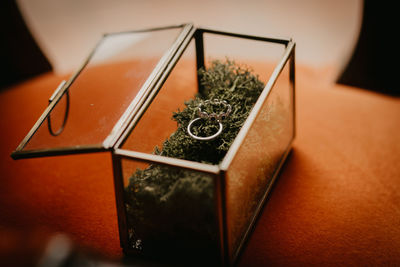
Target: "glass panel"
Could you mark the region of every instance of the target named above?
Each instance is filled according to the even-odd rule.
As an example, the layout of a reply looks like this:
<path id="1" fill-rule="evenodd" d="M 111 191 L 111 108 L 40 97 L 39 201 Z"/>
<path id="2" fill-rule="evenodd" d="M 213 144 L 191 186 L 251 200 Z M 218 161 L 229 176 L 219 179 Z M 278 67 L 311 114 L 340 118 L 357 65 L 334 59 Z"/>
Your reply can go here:
<path id="1" fill-rule="evenodd" d="M 69 88 L 70 99 L 69 112 L 64 130 L 56 137 L 50 134 L 47 120 L 42 124 L 23 150 L 33 150 L 53 148 L 85 146 L 100 146 L 113 129 L 115 125 L 128 107 L 153 71 L 163 55 L 167 52 L 181 31 L 181 27 L 161 30 L 142 32 L 126 32 L 106 35 L 97 47 L 89 62 L 80 73 Z M 65 113 L 65 103 L 66 96 L 65 94 L 50 114 L 53 132 L 56 132 L 64 119 Z"/>
<path id="2" fill-rule="evenodd" d="M 153 153 L 155 147 L 162 148 L 164 142 L 177 130 L 178 126 L 176 121 L 172 120 L 173 112 L 184 109 L 186 101 L 194 98 L 198 91 L 197 80 L 197 71 L 195 61 L 195 45 L 193 40 L 192 40 L 180 59 L 151 103 L 123 144 L 121 148 L 146 153 Z"/>
<path id="3" fill-rule="evenodd" d="M 182 168 L 150 163 L 145 163 L 130 159 L 122 159 L 122 172 L 124 184 L 124 202 L 127 220 L 128 252 L 135 252 L 153 258 L 158 258 L 182 261 L 189 265 L 200 262 L 217 262 L 219 258 L 217 221 L 215 211 L 214 189 L 215 175 L 200 172 Z"/>
<path id="4" fill-rule="evenodd" d="M 248 66 L 254 73 L 258 74 L 261 81 L 265 83 L 267 82 L 275 67 L 282 57 L 285 50 L 285 46 L 281 44 L 277 43 L 247 39 L 221 35 L 210 33 L 204 33 L 204 43 L 205 57 L 209 63 L 215 60 L 225 61 L 227 59 L 232 60 L 241 65 Z"/>
<path id="5" fill-rule="evenodd" d="M 257 208 L 271 182 L 279 164 L 293 137 L 294 118 L 293 117 L 293 90 L 289 78 L 289 64 L 286 64 L 276 83 L 272 89 L 245 138 L 229 167 L 226 174 L 226 202 L 228 233 L 229 255 L 232 260 L 252 219 L 255 214 Z"/>

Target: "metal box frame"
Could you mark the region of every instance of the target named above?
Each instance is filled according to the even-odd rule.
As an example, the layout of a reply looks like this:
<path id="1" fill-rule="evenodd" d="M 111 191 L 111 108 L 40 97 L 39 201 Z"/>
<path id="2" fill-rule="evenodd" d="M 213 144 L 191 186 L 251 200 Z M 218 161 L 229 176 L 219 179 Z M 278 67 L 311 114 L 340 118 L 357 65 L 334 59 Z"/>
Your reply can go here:
<path id="1" fill-rule="evenodd" d="M 295 136 L 295 102 L 294 98 L 295 84 L 295 43 L 290 39 L 268 38 L 193 27 L 192 23 L 174 26 L 142 30 L 133 32 L 142 32 L 178 28 L 182 29 L 178 37 L 172 46 L 164 55 L 140 91 L 140 98 L 136 97 L 128 107 L 111 132 L 101 145 L 95 146 L 77 146 L 61 148 L 50 148 L 34 150 L 24 150 L 24 148 L 41 125 L 47 120 L 51 132 L 50 113 L 65 94 L 69 100 L 68 89 L 88 63 L 96 48 L 80 68 L 68 81 L 61 84 L 50 99 L 48 106 L 34 126 L 11 156 L 15 159 L 46 156 L 107 151 L 111 151 L 114 171 L 114 180 L 120 238 L 121 246 L 126 253 L 136 253 L 137 251 L 130 247 L 124 202 L 124 189 L 122 167 L 122 160 L 128 159 L 186 169 L 204 173 L 213 177 L 216 199 L 215 206 L 217 221 L 221 263 L 225 265 L 231 265 L 235 262 L 247 239 L 252 229 L 275 180 L 291 149 L 292 142 Z M 212 165 L 122 149 L 122 145 L 138 121 L 149 106 L 187 47 L 191 40 L 195 40 L 196 60 L 197 69 L 205 66 L 204 51 L 204 34 L 211 34 L 279 44 L 285 46 L 285 52 L 276 66 L 265 87 L 239 133 L 222 161 L 219 165 Z M 289 81 L 291 89 L 293 110 L 292 119 L 292 129 L 291 138 L 281 156 L 273 174 L 266 187 L 262 189 L 263 193 L 251 218 L 237 246 L 233 248 L 228 237 L 227 207 L 226 198 L 228 193 L 226 183 L 228 169 L 238 151 L 243 143 L 250 128 L 254 123 L 263 104 L 268 98 L 278 78 L 285 67 L 289 68 Z M 68 104 L 67 106 L 63 127 L 68 115 Z M 51 134 L 56 136 L 63 128 Z"/>

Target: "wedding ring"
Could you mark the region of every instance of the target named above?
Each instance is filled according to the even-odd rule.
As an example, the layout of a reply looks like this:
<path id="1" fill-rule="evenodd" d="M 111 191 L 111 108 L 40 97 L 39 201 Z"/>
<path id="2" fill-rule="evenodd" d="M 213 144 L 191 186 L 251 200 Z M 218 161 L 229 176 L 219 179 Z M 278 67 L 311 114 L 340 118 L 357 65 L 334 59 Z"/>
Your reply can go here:
<path id="1" fill-rule="evenodd" d="M 203 137 L 197 136 L 191 132 L 191 128 L 193 124 L 197 121 L 203 119 L 199 117 L 194 119 L 188 124 L 187 131 L 190 136 L 194 139 L 204 141 L 206 141 L 214 139 L 222 133 L 223 127 L 222 123 L 218 121 L 219 127 L 218 131 L 214 134 L 210 136 Z"/>
<path id="2" fill-rule="evenodd" d="M 207 100 L 200 104 L 197 111 L 198 116 L 202 118 L 210 118 L 211 120 L 215 120 L 219 121 L 223 120 L 227 117 L 228 117 L 231 112 L 231 105 L 229 105 L 225 100 L 221 100 L 223 101 L 216 99 L 212 100 Z M 218 106 L 222 105 L 226 110 L 225 112 L 222 112 L 218 114 L 215 113 L 209 114 L 206 112 L 202 110 L 202 107 L 209 104 L 214 105 L 218 105 Z"/>
<path id="3" fill-rule="evenodd" d="M 228 117 L 232 110 L 231 105 L 229 105 L 225 100 L 221 100 L 223 101 L 216 99 L 212 100 L 207 100 L 202 103 L 200 103 L 197 109 L 197 113 L 198 117 L 190 121 L 189 125 L 187 127 L 187 131 L 189 135 L 190 136 L 194 139 L 204 141 L 212 140 L 221 134 L 223 129 L 223 125 L 222 125 L 221 121 L 225 120 Z M 200 119 L 204 119 L 209 120 L 213 122 L 217 122 L 219 125 L 218 131 L 214 134 L 209 136 L 204 137 L 198 136 L 192 133 L 191 129 L 193 124 Z M 218 114 L 214 112 L 210 114 L 203 110 L 203 107 L 210 104 L 211 105 L 218 106 L 222 106 L 224 110 L 224 111 Z"/>

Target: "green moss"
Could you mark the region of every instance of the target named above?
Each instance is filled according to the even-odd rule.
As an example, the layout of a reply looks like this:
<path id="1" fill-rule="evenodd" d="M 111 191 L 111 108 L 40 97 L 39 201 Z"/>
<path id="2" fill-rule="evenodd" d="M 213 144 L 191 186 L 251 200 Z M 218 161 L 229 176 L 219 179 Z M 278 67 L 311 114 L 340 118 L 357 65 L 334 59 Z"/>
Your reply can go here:
<path id="1" fill-rule="evenodd" d="M 215 60 L 207 70 L 201 69 L 199 72 L 200 80 L 203 87 L 203 91 L 201 95 L 197 95 L 195 99 L 190 100 L 185 103 L 186 109 L 173 113 L 173 119 L 177 121 L 179 126 L 177 130 L 169 139 L 164 142 L 161 152 L 163 156 L 173 157 L 212 164 L 218 164 L 223 158 L 243 124 L 256 100 L 264 87 L 264 84 L 253 74 L 249 68 L 239 66 L 232 61 L 228 60 L 224 63 Z M 187 126 L 191 120 L 197 117 L 197 109 L 200 103 L 208 99 L 215 99 L 224 100 L 231 105 L 232 109 L 231 114 L 223 122 L 224 129 L 222 134 L 215 139 L 210 141 L 201 141 L 191 138 L 187 133 Z M 218 130 L 218 125 L 214 123 L 206 123 L 197 124 L 193 128 L 193 132 L 201 136 L 210 136 Z M 205 110 L 209 113 L 217 110 Z M 155 151 L 160 154 L 160 149 Z M 208 109 L 213 108 L 209 104 Z"/>
<path id="2" fill-rule="evenodd" d="M 214 208 L 213 185 L 212 177 L 196 172 L 159 165 L 150 165 L 147 169 L 136 171 L 129 180 L 129 184 L 125 189 L 125 197 L 128 223 L 130 228 L 132 244 L 136 244 L 139 238 L 143 243 L 142 250 L 165 251 L 165 246 L 172 248 L 176 247 L 185 248 L 190 251 L 198 247 L 207 250 L 217 245 Z M 172 119 L 178 122 L 178 129 L 163 143 L 162 148 L 155 148 L 154 153 L 160 155 L 210 164 L 217 164 L 222 160 L 239 131 L 265 85 L 249 69 L 229 60 L 225 62 L 213 61 L 208 70 L 200 69 L 198 73 L 202 87 L 202 93 L 185 103 L 186 108 L 173 113 Z M 201 141 L 191 138 L 187 132 L 187 127 L 190 121 L 197 117 L 197 109 L 200 103 L 208 99 L 215 99 L 224 100 L 232 106 L 232 113 L 222 122 L 224 127 L 223 132 L 215 139 L 208 141 Z M 210 136 L 218 130 L 218 124 L 205 120 L 192 127 L 192 131 L 198 136 Z M 214 112 L 218 113 L 223 112 L 226 107 L 209 105 L 203 108 L 209 113 Z"/>

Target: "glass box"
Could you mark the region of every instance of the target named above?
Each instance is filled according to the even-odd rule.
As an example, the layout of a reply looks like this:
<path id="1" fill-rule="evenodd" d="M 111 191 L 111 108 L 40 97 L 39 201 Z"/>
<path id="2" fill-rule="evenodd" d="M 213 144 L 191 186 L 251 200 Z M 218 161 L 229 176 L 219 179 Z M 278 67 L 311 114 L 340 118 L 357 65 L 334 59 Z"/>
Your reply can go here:
<path id="1" fill-rule="evenodd" d="M 115 190 L 121 246 L 125 253 L 163 260 L 200 261 L 218 265 L 230 265 L 234 264 L 247 239 L 270 190 L 290 150 L 295 134 L 295 43 L 290 39 L 270 38 L 231 33 L 195 27 L 190 23 L 176 26 L 107 34 L 103 37 L 78 71 L 67 81 L 61 83 L 49 100 L 49 104 L 32 129 L 12 154 L 13 159 L 81 153 L 108 151 L 112 154 Z M 250 96 L 243 93 L 253 86 L 260 89 Z M 208 83 L 220 83 L 218 88 Z"/>

